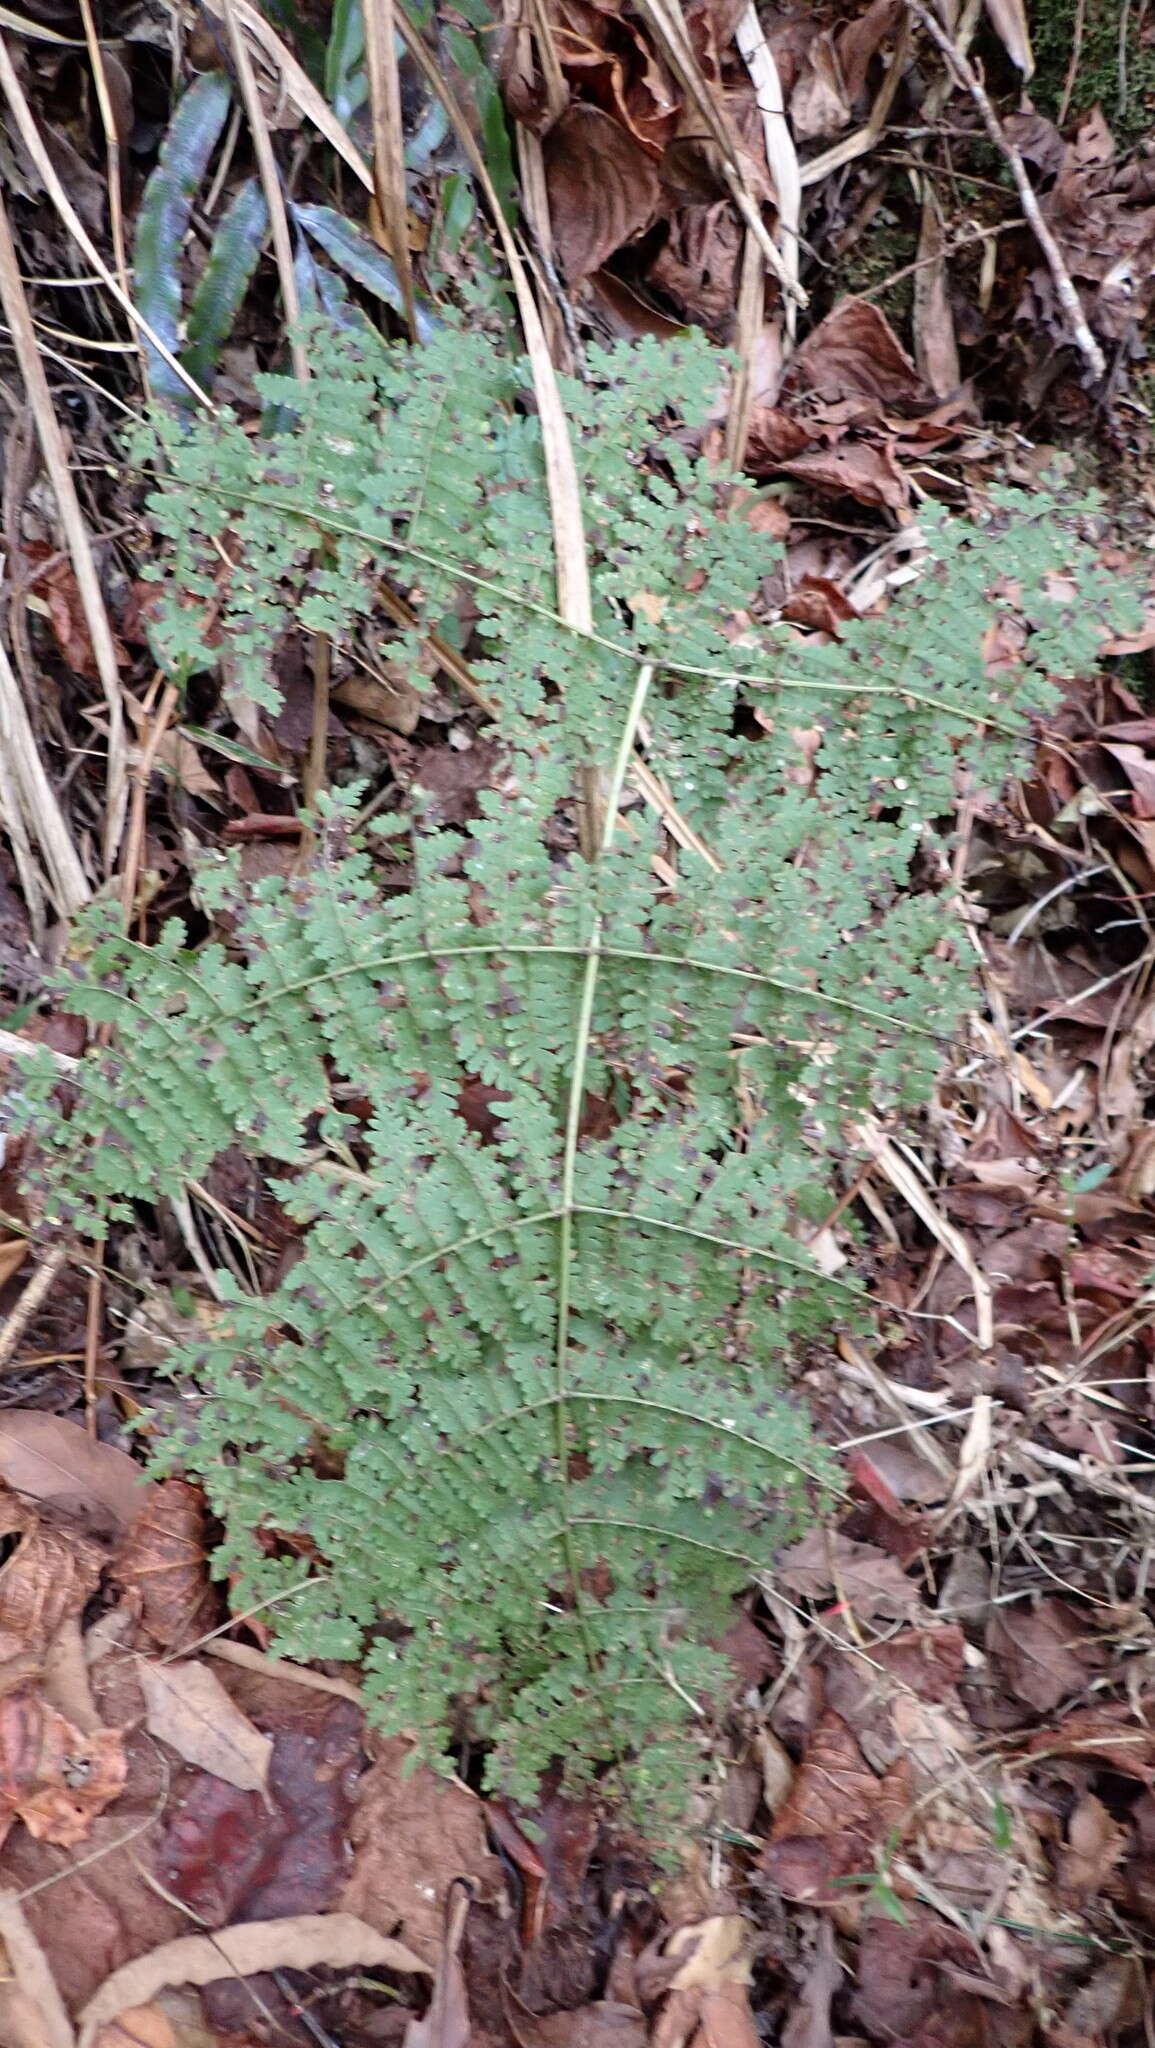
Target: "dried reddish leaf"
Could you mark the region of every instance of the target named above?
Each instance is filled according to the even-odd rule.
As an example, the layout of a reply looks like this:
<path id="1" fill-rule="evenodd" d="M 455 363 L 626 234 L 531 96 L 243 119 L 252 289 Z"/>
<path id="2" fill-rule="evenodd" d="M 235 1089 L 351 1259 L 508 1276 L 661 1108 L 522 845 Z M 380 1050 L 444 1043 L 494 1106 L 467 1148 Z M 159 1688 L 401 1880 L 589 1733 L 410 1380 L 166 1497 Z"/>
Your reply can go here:
<path id="1" fill-rule="evenodd" d="M 234 1919 L 276 1917 L 289 1912 L 319 1912 L 331 1904 L 347 1867 L 345 1839 L 354 1804 L 361 1759 L 362 1714 L 350 1702 L 314 1695 L 296 1725 L 274 1729 L 266 1794 L 241 1791 L 209 1775 L 195 1781 L 157 1849 L 157 1867 L 166 1886 L 210 1926 L 221 1926 Z"/>
<path id="2" fill-rule="evenodd" d="M 830 1919 L 824 1916 L 818 1923 L 814 1956 L 781 2033 L 781 2048 L 834 2048 L 831 2009 L 833 1997 L 841 1982 L 842 1970 L 835 1951 L 833 1929 Z"/>
<path id="3" fill-rule="evenodd" d="M 1037 1712 L 1048 1712 L 1071 1694 L 1082 1690 L 1100 1660 L 1094 1646 L 1088 1642 L 1088 1623 L 1073 1605 L 1046 1595 L 1035 1606 L 1017 1605 L 995 1609 L 988 1627 L 988 1646 L 1014 1696 Z"/>
<path id="4" fill-rule="evenodd" d="M 1155 1729 L 1138 1719 L 1130 1707 L 1120 1702 L 1109 1702 L 1065 1713 L 1057 1728 L 1034 1732 L 1026 1748 L 1027 1755 L 1059 1755 L 1100 1762 L 1150 1787 L 1155 1784 Z M 1155 1852 L 1155 1820 L 1153 1816 L 1152 1847 Z"/>
<path id="5" fill-rule="evenodd" d="M 51 563 L 31 580 L 34 589 L 43 595 L 53 633 L 62 658 L 75 675 L 92 682 L 99 681 L 99 671 L 74 569 L 69 559 L 63 556 L 48 542 L 31 539 L 23 542 L 22 551 L 27 560 L 37 565 Z M 121 641 L 114 634 L 113 647 L 118 667 L 131 667 L 131 657 Z"/>
<path id="6" fill-rule="evenodd" d="M 826 577 L 806 574 L 790 593 L 782 610 L 783 619 L 825 632 L 838 639 L 838 626 L 858 616 L 837 583 Z"/>
<path id="7" fill-rule="evenodd" d="M 840 1715 L 828 1710 L 817 1724 L 793 1784 L 774 1821 L 763 1857 L 763 1867 L 770 1881 L 787 1896 L 812 1902 L 834 1902 L 836 1881 L 847 1876 L 864 1874 L 872 1868 L 874 1847 L 895 1831 L 901 1836 L 910 1805 L 911 1777 L 909 1761 L 901 1758 L 881 1779 L 871 1770 L 850 1727 Z"/>
<path id="8" fill-rule="evenodd" d="M 205 1503 L 201 1489 L 181 1479 L 169 1479 L 153 1488 L 151 1498 L 126 1533 L 114 1563 L 114 1575 L 123 1586 L 140 1590 L 143 1624 L 157 1646 L 167 1651 L 191 1647 L 220 1620 L 219 1601 L 208 1579 Z"/>
<path id="9" fill-rule="evenodd" d="M 872 0 L 863 12 L 850 20 L 838 35 L 836 47 L 839 65 L 846 94 L 851 103 L 858 100 L 865 87 L 869 67 L 884 40 L 891 35 L 902 15 L 902 0 Z"/>
<path id="10" fill-rule="evenodd" d="M 88 1533 L 119 1533 L 145 1506 L 153 1489 L 139 1466 L 124 1452 L 88 1436 L 84 1428 L 60 1416 L 33 1409 L 7 1409 L 0 1416 L 0 1478 L 15 1492 L 35 1501 L 51 1502 L 56 1510 L 73 1515 Z"/>
<path id="11" fill-rule="evenodd" d="M 728 199 L 713 199 L 707 204 L 683 205 L 672 217 L 669 237 L 648 271 L 649 282 L 666 293 L 686 315 L 712 328 L 727 324 L 732 314 L 743 230 Z"/>
<path id="12" fill-rule="evenodd" d="M 1083 1898 L 1100 1895 L 1111 1873 L 1124 1854 L 1127 1844 L 1127 1832 L 1117 1824 L 1101 1801 L 1088 1792 L 1077 1802 L 1068 1819 L 1066 1845 L 1058 1858 L 1057 1879 L 1061 1891 Z"/>
<path id="13" fill-rule="evenodd" d="M 855 396 L 871 398 L 887 408 L 920 408 L 932 401 L 932 395 L 922 380 L 915 365 L 876 306 L 861 299 L 842 299 L 800 346 L 791 363 L 790 385 L 807 388 L 823 399 L 836 401 Z"/>
<path id="14" fill-rule="evenodd" d="M 25 1690 L 0 1698 L 0 1827 L 6 1833 L 14 1818 L 20 1818 L 34 1837 L 69 1848 L 87 1838 L 94 1817 L 122 1793 L 127 1773 L 122 1732 L 107 1727 L 83 1733 L 43 1701 Z"/>
<path id="15" fill-rule="evenodd" d="M 783 462 L 799 455 L 808 447 L 815 435 L 806 425 L 778 406 L 756 406 L 752 411 L 747 446 L 745 467 L 751 475 L 760 476 L 775 470 Z"/>
<path id="16" fill-rule="evenodd" d="M 341 1895 L 340 1906 L 373 1924 L 395 1929 L 400 1922 L 406 1940 L 431 1960 L 438 1954 L 445 1902 L 450 1885 L 459 1877 L 482 1879 L 495 1873 L 495 1863 L 487 1844 L 483 1803 L 457 1781 L 447 1782 L 422 1765 L 407 1776 L 402 1773 L 409 1746 L 399 1738 L 384 1743 L 378 1760 L 359 1782 L 357 1807 L 348 1832 L 354 1851 L 353 1867 Z"/>
<path id="17" fill-rule="evenodd" d="M 632 2007 L 616 2001 L 601 2001 L 541 2016 L 515 2005 L 507 1991 L 506 1995 L 510 2036 L 525 2048 L 646 2048 L 651 2036 L 643 2014 Z"/>
<path id="18" fill-rule="evenodd" d="M 898 1617 L 910 1614 L 919 1604 L 918 1590 L 894 1558 L 868 1544 L 855 1542 L 839 1533 L 831 1534 L 815 1528 L 805 1538 L 782 1553 L 777 1574 L 786 1589 L 804 1597 L 818 1597 L 829 1589 L 843 1599 L 863 1618 L 885 1615 Z"/>
<path id="19" fill-rule="evenodd" d="M 546 137 L 543 146 L 551 222 L 561 264 L 567 280 L 573 285 L 602 266 L 606 259 L 650 225 L 659 202 L 659 180 L 653 163 L 636 140 L 598 107 L 581 104 L 570 107 Z"/>
<path id="20" fill-rule="evenodd" d="M 858 1953 L 857 1984 L 852 2006 L 853 2014 L 871 2035 L 888 2042 L 912 2040 L 945 1991 L 938 1966 L 941 1962 L 975 1966 L 975 1950 L 963 1933 L 919 1909 L 911 1907 L 907 1926 L 875 1913 L 864 1922 Z"/>
<path id="21" fill-rule="evenodd" d="M 18 1545 L 0 1570 L 0 1662 L 25 1653 L 41 1656 L 65 1619 L 79 1613 L 97 1586 L 105 1558 L 101 1548 L 82 1536 L 54 1528 L 4 1490 L 0 1497 L 0 1528 L 5 1535 L 20 1533 Z"/>
<path id="22" fill-rule="evenodd" d="M 813 449 L 778 465 L 780 471 L 823 492 L 839 496 L 851 496 L 859 502 L 901 513 L 907 510 L 910 500 L 909 486 L 897 464 L 890 446 L 864 442 L 854 442 L 823 449 Z"/>

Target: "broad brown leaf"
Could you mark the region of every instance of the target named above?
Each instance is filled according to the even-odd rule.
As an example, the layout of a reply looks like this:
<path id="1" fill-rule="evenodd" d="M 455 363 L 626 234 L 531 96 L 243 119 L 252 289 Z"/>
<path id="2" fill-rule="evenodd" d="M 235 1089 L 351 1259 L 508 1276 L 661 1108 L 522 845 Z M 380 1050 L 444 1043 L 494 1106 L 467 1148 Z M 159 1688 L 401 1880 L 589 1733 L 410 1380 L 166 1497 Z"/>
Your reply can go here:
<path id="1" fill-rule="evenodd" d="M 91 1533 L 117 1533 L 131 1522 L 147 1503 L 153 1490 L 138 1464 L 124 1452 L 89 1437 L 82 1427 L 60 1416 L 33 1409 L 7 1409 L 0 1418 L 0 1477 L 17 1493 L 33 1500 L 52 1503 L 59 1510 L 73 1515 Z"/>
<path id="2" fill-rule="evenodd" d="M 871 398 L 883 407 L 903 410 L 925 406 L 933 397 L 878 307 L 860 299 L 842 299 L 799 347 L 791 364 L 790 383 L 808 388 L 821 398 L 836 401 L 855 396 Z"/>
<path id="3" fill-rule="evenodd" d="M 1095 1647 L 1087 1641 L 1088 1625 L 1075 1606 L 1047 1595 L 1034 1606 L 1018 1605 L 996 1609 L 988 1628 L 988 1645 L 1015 1697 L 1037 1712 L 1049 1712 L 1069 1695 L 1082 1690 L 1099 1660 Z"/>
<path id="4" fill-rule="evenodd" d="M 895 459 L 890 446 L 864 442 L 845 442 L 837 446 L 824 449 L 814 449 L 779 464 L 780 471 L 820 491 L 837 496 L 851 496 L 859 502 L 902 513 L 908 509 L 910 501 L 909 486 Z"/>
<path id="5" fill-rule="evenodd" d="M 403 1771 L 409 1745 L 397 1737 L 382 1744 L 380 1757 L 360 1782 L 357 1808 L 348 1831 L 354 1851 L 354 1865 L 340 1897 L 340 1907 L 390 1931 L 400 1923 L 405 1939 L 432 1962 L 439 1953 L 446 1896 L 455 1878 L 485 1879 L 499 1868 L 488 1848 L 483 1803 L 456 1781 L 447 1782 L 422 1765 L 407 1776 Z"/>
<path id="6" fill-rule="evenodd" d="M 777 1573 L 786 1589 L 804 1597 L 817 1597 L 828 1590 L 847 1602 L 862 1619 L 885 1615 L 895 1618 L 911 1614 L 919 1605 L 918 1587 L 906 1576 L 897 1560 L 871 1545 L 854 1541 L 839 1533 L 831 1535 L 816 1528 L 799 1542 L 782 1552 Z"/>
<path id="7" fill-rule="evenodd" d="M 597 107 L 580 104 L 572 106 L 550 131 L 543 143 L 551 222 L 563 272 L 571 284 L 581 281 L 651 223 L 659 200 L 659 181 L 653 162 L 631 135 Z"/>
<path id="8" fill-rule="evenodd" d="M 263 1791 L 268 1779 L 272 1747 L 270 1738 L 259 1731 L 235 1705 L 215 1672 L 199 1659 L 154 1663 L 141 1659 L 136 1668 L 147 1706 L 148 1731 L 174 1749 L 183 1759 L 241 1791 Z"/>
<path id="9" fill-rule="evenodd" d="M 909 1761 L 903 1757 L 880 1779 L 870 1768 L 851 1729 L 840 1715 L 827 1710 L 816 1727 L 792 1787 L 776 1817 L 763 1856 L 763 1867 L 770 1881 L 788 1897 L 832 1903 L 840 1894 L 832 1888 L 837 1880 L 870 1871 L 874 1847 L 895 1831 L 900 1837 L 910 1804 L 911 1772 Z"/>
<path id="10" fill-rule="evenodd" d="M 266 1793 L 244 1792 L 207 1774 L 194 1782 L 172 1816 L 157 1851 L 157 1867 L 168 1890 L 213 1928 L 237 1919 L 277 1918 L 292 1912 L 319 1912 L 331 1906 L 348 1868 L 347 1836 L 362 1761 L 363 1716 L 353 1704 L 282 1684 L 284 1723 L 274 1718 L 277 1706 L 273 1686 L 237 1688 L 239 1698 L 272 1735 L 272 1753 Z"/>

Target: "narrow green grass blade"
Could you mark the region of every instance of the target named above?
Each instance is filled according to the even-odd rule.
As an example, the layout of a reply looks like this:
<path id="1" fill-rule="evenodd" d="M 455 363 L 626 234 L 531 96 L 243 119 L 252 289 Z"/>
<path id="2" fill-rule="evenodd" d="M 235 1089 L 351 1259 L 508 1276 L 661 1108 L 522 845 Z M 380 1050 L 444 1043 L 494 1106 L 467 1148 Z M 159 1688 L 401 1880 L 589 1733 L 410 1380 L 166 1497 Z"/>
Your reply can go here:
<path id="1" fill-rule="evenodd" d="M 397 273 L 391 260 L 358 232 L 354 226 L 333 209 L 324 205 L 296 205 L 292 210 L 296 222 L 311 235 L 345 274 L 395 311 L 404 312 L 404 304 Z M 418 339 L 427 340 L 439 324 L 419 303 L 417 310 Z"/>
<path id="2" fill-rule="evenodd" d="M 179 351 L 181 302 L 179 257 L 190 222 L 192 205 L 222 131 L 231 101 L 231 87 L 225 74 L 217 71 L 200 76 L 179 102 L 161 147 L 158 164 L 148 179 L 138 215 L 134 256 L 134 277 L 137 306 L 158 336 L 174 354 Z M 146 346 L 149 378 L 154 396 L 187 406 L 188 391 L 154 350 Z"/>
<path id="3" fill-rule="evenodd" d="M 207 264 L 192 299 L 187 324 L 187 345 L 180 358 L 192 376 L 206 388 L 211 384 L 220 351 L 228 337 L 258 263 L 268 228 L 268 211 L 259 183 L 254 177 L 240 187 L 220 223 Z"/>
<path id="4" fill-rule="evenodd" d="M 345 128 L 369 98 L 365 69 L 365 48 L 362 0 L 335 0 L 330 32 L 325 52 L 324 94 L 336 118 Z"/>

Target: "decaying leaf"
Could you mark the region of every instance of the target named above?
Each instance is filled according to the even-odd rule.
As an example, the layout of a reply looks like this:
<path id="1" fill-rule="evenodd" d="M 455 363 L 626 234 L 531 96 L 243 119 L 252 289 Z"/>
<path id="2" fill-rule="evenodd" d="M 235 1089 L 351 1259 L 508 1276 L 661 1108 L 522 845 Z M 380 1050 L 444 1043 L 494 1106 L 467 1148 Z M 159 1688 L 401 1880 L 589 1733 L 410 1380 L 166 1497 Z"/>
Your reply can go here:
<path id="1" fill-rule="evenodd" d="M 544 139 L 543 150 L 548 189 L 551 224 L 565 276 L 572 285 L 600 268 L 606 259 L 651 223 L 659 196 L 658 176 L 652 160 L 626 130 L 595 106 L 581 104 L 572 106 Z"/>
<path id="2" fill-rule="evenodd" d="M 831 1904 L 840 1896 L 833 1888 L 839 1880 L 871 1870 L 874 1848 L 890 1838 L 899 1840 L 910 1819 L 912 1771 L 909 1759 L 901 1756 L 881 1778 L 870 1768 L 850 1727 L 840 1714 L 828 1710 L 816 1726 L 789 1794 L 777 1813 L 762 1860 L 769 1880 L 788 1897 Z"/>
<path id="3" fill-rule="evenodd" d="M 277 1969 L 308 1970 L 323 1966 L 334 1969 L 375 1968 L 406 1974 L 430 1975 L 429 1966 L 399 1941 L 380 1935 L 348 1912 L 245 1923 L 208 1936 L 191 1936 L 171 1942 L 114 1972 L 85 2007 L 78 2020 L 78 2048 L 93 2048 L 100 2028 L 130 2007 L 147 2005 L 164 1986 L 184 1984 L 207 1985 L 230 1975 L 246 1977 Z"/>
<path id="4" fill-rule="evenodd" d="M 157 1664 L 142 1660 L 137 1667 L 148 1710 L 147 1725 L 151 1733 L 165 1742 L 187 1761 L 243 1791 L 260 1791 L 267 1783 L 272 1744 L 235 1705 L 214 1671 L 198 1659 Z"/>
<path id="5" fill-rule="evenodd" d="M 889 445 L 855 441 L 824 449 L 812 449 L 779 465 L 782 472 L 821 491 L 840 496 L 850 496 L 863 503 L 901 513 L 907 510 L 910 500 L 909 487 Z"/>
<path id="6" fill-rule="evenodd" d="M 1104 1804 L 1088 1792 L 1078 1802 L 1070 1814 L 1067 1825 L 1067 1842 L 1058 1859 L 1057 1876 L 1061 1891 L 1079 1898 L 1100 1896 L 1112 1871 L 1121 1859 L 1127 1847 L 1128 1833 L 1114 1821 Z"/>
<path id="7" fill-rule="evenodd" d="M 0 1934 L 5 1967 L 0 1978 L 0 2037 L 22 2048 L 75 2048 L 73 2029 L 45 1952 L 29 1925 L 16 1892 L 0 1891 Z"/>
<path id="8" fill-rule="evenodd" d="M 432 1962 L 440 1951 L 445 1904 L 451 1884 L 461 1876 L 482 1879 L 494 1873 L 496 1865 L 486 1838 L 484 1809 L 480 1800 L 457 1781 L 446 1782 L 424 1766 L 404 1775 L 408 1745 L 399 1738 L 382 1743 L 380 1758 L 360 1781 L 358 1806 L 348 1833 L 354 1849 L 354 1864 L 339 1901 L 343 1909 L 379 1926 L 402 1929 L 406 1940 Z"/>
<path id="9" fill-rule="evenodd" d="M 70 1514 L 90 1533 L 120 1533 L 148 1503 L 153 1488 L 136 1462 L 124 1452 L 88 1436 L 83 1427 L 60 1416 L 38 1410 L 12 1408 L 0 1414 L 0 1478 L 17 1494 L 53 1505 L 59 1511 Z"/>
<path id="10" fill-rule="evenodd" d="M 445 1936 L 435 1972 L 432 1995 L 427 2011 L 421 2018 L 409 2021 L 402 2048 L 467 2048 L 471 2033 L 467 1989 L 460 1959 L 460 1947 L 471 1896 L 468 1888 L 460 1887 L 447 1913 Z"/>
<path id="11" fill-rule="evenodd" d="M 0 1494 L 0 1535 L 19 1538 L 15 1549 L 0 1569 L 0 1663 L 25 1653 L 41 1657 L 65 1619 L 78 1613 L 96 1588 L 105 1558 L 101 1549 L 86 1538 L 51 1525 L 5 1489 Z"/>
<path id="12" fill-rule="evenodd" d="M 829 1590 L 848 1602 L 863 1619 L 885 1614 L 897 1618 L 912 1613 L 919 1604 L 918 1587 L 907 1577 L 898 1561 L 873 1545 L 856 1542 L 840 1534 L 816 1529 L 781 1554 L 777 1574 L 788 1590 L 805 1597 L 816 1597 Z"/>
<path id="13" fill-rule="evenodd" d="M 68 1848 L 84 1840 L 95 1816 L 122 1792 L 127 1774 L 123 1738 L 119 1729 L 104 1728 L 82 1733 L 31 1692 L 19 1691 L 0 1699 L 0 1831 L 5 1834 L 15 1818 L 22 1819 L 33 1836 Z"/>
<path id="14" fill-rule="evenodd" d="M 1031 1606 L 1020 1604 L 995 1609 L 988 1630 L 989 1644 L 1015 1697 L 1037 1712 L 1049 1712 L 1068 1696 L 1081 1690 L 1098 1660 L 1086 1623 L 1071 1604 L 1047 1595 Z"/>
<path id="15" fill-rule="evenodd" d="M 674 1930 L 663 1942 L 660 1955 L 645 1973 L 653 1984 L 665 1976 L 667 1989 L 651 2034 L 655 2048 L 757 2048 L 758 2036 L 749 2005 L 751 1930 L 739 1915 L 722 1914 Z"/>
<path id="16" fill-rule="evenodd" d="M 157 1847 L 157 1868 L 168 1890 L 206 1926 L 328 1910 L 348 1872 L 347 1834 L 362 1764 L 363 1715 L 353 1703 L 266 1679 L 254 1688 L 248 1673 L 230 1677 L 238 1705 L 273 1738 L 267 1786 L 248 1793 L 205 1773 L 190 1786 L 179 1808 L 171 1813 Z"/>
<path id="17" fill-rule="evenodd" d="M 842 1971 L 835 1949 L 833 1928 L 829 1917 L 823 1916 L 818 1920 L 814 1957 L 782 2031 L 781 2048 L 832 2048 L 833 2040 L 831 2004 L 842 1978 Z"/>
<path id="18" fill-rule="evenodd" d="M 169 1479 L 150 1488 L 149 1497 L 125 1535 L 114 1560 L 114 1575 L 120 1584 L 139 1593 L 144 1627 L 157 1646 L 166 1651 L 193 1645 L 219 1620 L 219 1604 L 208 1577 L 205 1503 L 202 1490 L 182 1479 Z"/>

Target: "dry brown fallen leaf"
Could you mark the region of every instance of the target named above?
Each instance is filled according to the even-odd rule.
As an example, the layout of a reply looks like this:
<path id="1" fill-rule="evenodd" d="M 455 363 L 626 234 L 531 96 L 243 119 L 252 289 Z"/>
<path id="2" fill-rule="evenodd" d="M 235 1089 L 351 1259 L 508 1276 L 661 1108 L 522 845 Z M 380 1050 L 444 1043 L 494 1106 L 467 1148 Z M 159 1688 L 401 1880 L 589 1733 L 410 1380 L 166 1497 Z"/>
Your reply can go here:
<path id="1" fill-rule="evenodd" d="M 147 1704 L 146 1725 L 151 1733 L 174 1749 L 183 1759 L 244 1792 L 263 1790 L 267 1783 L 273 1744 L 237 1707 L 214 1672 L 199 1659 L 160 1664 L 141 1660 L 136 1669 Z"/>
<path id="2" fill-rule="evenodd" d="M 520 2048 L 645 2048 L 650 2034 L 642 2013 L 629 2005 L 613 2001 L 600 2001 L 570 2010 L 562 2010 L 539 2016 L 511 2002 L 510 1994 L 505 1992 L 505 2015 L 510 2034 Z"/>
<path id="3" fill-rule="evenodd" d="M 5 1488 L 0 1489 L 0 1536 L 19 1536 L 19 1543 L 0 1570 L 0 1662 L 28 1652 L 41 1657 L 63 1621 L 79 1613 L 96 1588 L 105 1557 L 100 1548 L 82 1536 L 42 1521 L 32 1508 Z"/>
<path id="4" fill-rule="evenodd" d="M 7 1409 L 0 1418 L 0 1478 L 18 1494 L 72 1512 L 90 1533 L 118 1533 L 129 1525 L 147 1504 L 152 1487 L 139 1466 L 123 1451 L 90 1438 L 79 1425 L 59 1416 L 32 1409 Z"/>
<path id="5" fill-rule="evenodd" d="M 749 2004 L 750 1964 L 750 1927 L 738 1914 L 714 1915 L 694 1925 L 677 1928 L 665 1939 L 658 1968 L 671 1969 L 667 1993 L 652 2031 L 653 2048 L 738 2048 L 758 2048 L 759 2039 Z"/>
<path id="6" fill-rule="evenodd" d="M 660 190 L 657 172 L 650 157 L 630 134 L 602 110 L 586 103 L 570 106 L 542 142 L 549 199 L 550 220 L 563 270 L 571 286 L 600 267 L 607 259 L 649 225 L 657 207 Z"/>
<path id="7" fill-rule="evenodd" d="M 101 2027 L 93 2048 L 179 2048 L 178 2036 L 170 2019 L 159 2007 L 151 2005 L 147 2007 L 128 2008 L 115 2020 L 108 2025 Z"/>
<path id="8" fill-rule="evenodd" d="M 401 1942 L 379 1934 L 351 1914 L 335 1913 L 320 1915 L 296 1915 L 269 1921 L 244 1923 L 208 1936 L 189 1936 L 170 1942 L 112 1973 L 85 2007 L 78 2022 L 78 2048 L 94 2048 L 100 2028 L 130 2007 L 147 2005 L 162 1987 L 177 1984 L 206 1985 L 228 1976 L 251 1976 L 278 1969 L 310 1970 L 322 1966 L 335 1969 L 380 1968 L 403 1974 L 431 1975 L 428 1965 Z"/>
<path id="9" fill-rule="evenodd" d="M 882 1616 L 898 1618 L 911 1614 L 919 1605 L 918 1589 L 895 1558 L 873 1545 L 857 1542 L 837 1532 L 829 1536 L 823 1529 L 815 1529 L 781 1555 L 777 1574 L 787 1591 L 812 1599 L 829 1590 L 846 1601 L 862 1621 Z"/>
<path id="10" fill-rule="evenodd" d="M 1074 1604 L 1046 1595 L 1033 1606 L 1020 1605 L 996 1609 L 988 1626 L 988 1645 L 1013 1696 L 1040 1714 L 1053 1710 L 1063 1699 L 1084 1689 L 1099 1659 L 1097 1646 L 1089 1640 L 1089 1626 Z"/>
<path id="11" fill-rule="evenodd" d="M 126 1533 L 113 1561 L 113 1577 L 123 1586 L 139 1594 L 143 1624 L 156 1646 L 166 1651 L 193 1648 L 221 1619 L 220 1604 L 208 1576 L 207 1512 L 202 1489 L 185 1480 L 172 1478 L 150 1487 L 148 1499 Z"/>
<path id="12" fill-rule="evenodd" d="M 489 1847 L 482 1802 L 458 1781 L 445 1781 L 423 1765 L 407 1775 L 403 1769 L 411 1748 L 402 1738 L 382 1741 L 379 1757 L 359 1782 L 357 1808 L 348 1832 L 354 1851 L 353 1865 L 339 1901 L 342 1908 L 385 1930 L 400 1927 L 406 1940 L 432 1964 L 440 1953 L 445 1905 L 453 1881 L 464 1876 L 484 1883 L 500 1874 L 500 1866 Z"/>
<path id="13" fill-rule="evenodd" d="M 18 1691 L 0 1700 L 0 1841 L 16 1818 L 20 1818 L 33 1836 L 68 1848 L 85 1839 L 94 1817 L 121 1794 L 127 1775 L 123 1736 L 119 1729 L 104 1728 L 82 1733 L 41 1699 L 26 1691 Z"/>

